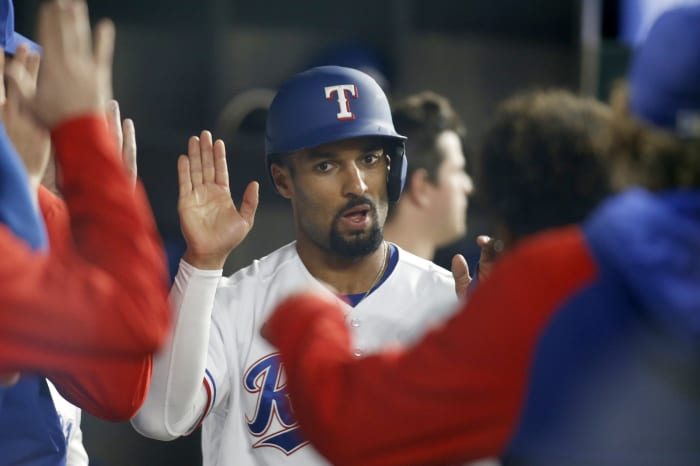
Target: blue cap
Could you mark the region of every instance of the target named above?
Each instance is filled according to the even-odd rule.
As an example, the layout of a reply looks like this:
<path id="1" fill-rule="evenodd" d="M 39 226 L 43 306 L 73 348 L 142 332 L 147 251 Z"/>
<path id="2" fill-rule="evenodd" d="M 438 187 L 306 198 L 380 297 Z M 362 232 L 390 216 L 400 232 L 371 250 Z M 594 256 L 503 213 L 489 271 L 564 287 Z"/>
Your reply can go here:
<path id="1" fill-rule="evenodd" d="M 395 142 L 391 145 L 391 161 L 388 179 L 388 196 L 391 201 L 397 201 L 404 186 L 406 174 L 405 137 L 397 133 L 393 124 L 390 107 L 386 96 L 376 81 L 368 74 L 352 68 L 337 66 L 319 66 L 297 74 L 283 84 L 272 101 L 267 116 L 265 138 L 265 151 L 269 173 L 272 155 L 289 153 L 347 139 L 366 137 L 377 137 Z"/>
<path id="2" fill-rule="evenodd" d="M 630 72 L 628 77 L 630 88 L 630 108 L 632 113 L 644 121 L 658 127 L 671 131 L 682 137 L 700 137 L 700 5 L 694 5 L 669 10 L 660 16 L 652 26 L 646 39 L 633 56 Z"/>
<path id="3" fill-rule="evenodd" d="M 30 48 L 30 50 L 40 53 L 41 49 L 39 45 L 31 41 L 25 37 L 14 31 L 14 12 L 12 0 L 0 0 L 0 45 L 7 54 L 14 55 L 19 45 L 25 42 Z"/>

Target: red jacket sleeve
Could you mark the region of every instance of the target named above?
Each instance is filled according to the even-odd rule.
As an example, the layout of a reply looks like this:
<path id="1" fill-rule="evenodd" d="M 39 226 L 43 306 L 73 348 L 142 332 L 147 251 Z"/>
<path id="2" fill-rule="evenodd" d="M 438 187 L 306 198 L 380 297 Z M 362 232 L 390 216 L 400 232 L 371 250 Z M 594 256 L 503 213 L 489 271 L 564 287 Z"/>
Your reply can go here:
<path id="1" fill-rule="evenodd" d="M 538 339 L 555 311 L 570 295 L 594 279 L 595 267 L 579 231 L 573 228 L 519 249 L 500 261 L 489 278 L 479 286 L 466 305 L 445 325 L 432 331 L 416 347 L 356 359 L 351 356 L 349 335 L 340 306 L 311 295 L 294 297 L 282 303 L 265 327 L 264 335 L 280 349 L 292 404 L 303 431 L 315 446 L 336 465 L 442 464 L 501 455 L 517 425 L 528 381 L 528 373 Z M 546 257 L 547 268 L 537 266 Z"/>
<path id="2" fill-rule="evenodd" d="M 56 247 L 47 253 L 34 253 L 6 228 L 0 225 L 0 301 L 0 372 L 33 371 L 48 375 L 67 399 L 92 413 L 107 419 L 126 419 L 134 414 L 145 397 L 151 370 L 151 355 L 164 341 L 169 327 L 170 313 L 167 298 L 167 279 L 164 255 L 145 193 L 140 185 L 134 191 L 120 161 L 120 155 L 109 134 L 102 117 L 86 116 L 63 123 L 52 132 L 52 140 L 62 173 L 65 204 L 42 193 L 50 240 Z"/>

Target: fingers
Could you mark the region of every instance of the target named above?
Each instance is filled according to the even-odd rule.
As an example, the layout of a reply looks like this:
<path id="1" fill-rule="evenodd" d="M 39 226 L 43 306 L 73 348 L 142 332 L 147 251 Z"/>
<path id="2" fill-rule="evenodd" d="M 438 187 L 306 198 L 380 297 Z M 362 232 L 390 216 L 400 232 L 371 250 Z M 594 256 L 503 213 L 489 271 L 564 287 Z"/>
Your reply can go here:
<path id="1" fill-rule="evenodd" d="M 109 21 L 101 21 L 95 29 L 95 47 L 93 51 L 89 18 L 85 0 L 53 0 L 44 3 L 40 8 L 38 33 L 39 41 L 43 47 L 42 71 L 40 75 L 35 100 L 30 106 L 36 117 L 45 127 L 52 128 L 61 121 L 72 116 L 103 111 L 107 102 L 106 97 L 111 95 L 111 66 L 114 44 L 114 25 Z"/>
<path id="2" fill-rule="evenodd" d="M 45 2 L 40 5 L 37 24 L 37 38 L 42 47 L 45 54 L 52 56 L 57 48 L 58 45 L 58 41 L 50 40 L 55 36 L 55 32 L 57 29 L 55 23 L 52 19 L 53 14 L 57 11 L 58 7 L 57 2 Z"/>
<path id="3" fill-rule="evenodd" d="M 220 181 L 228 187 L 228 177 L 225 159 L 225 147 L 222 141 L 217 141 L 216 148 L 212 141 L 212 136 L 209 131 L 205 130 L 201 132 L 199 139 L 195 136 L 191 137 L 188 145 L 188 149 L 190 168 L 190 172 L 193 188 L 205 184 L 213 183 Z M 226 172 L 225 178 L 222 173 L 217 173 L 218 167 L 223 166 L 223 172 Z"/>
<path id="4" fill-rule="evenodd" d="M 95 45 L 93 53 L 94 53 L 95 62 L 101 67 L 106 68 L 111 70 L 113 63 L 114 48 L 116 32 L 114 24 L 110 19 L 103 19 L 98 22 L 95 28 L 94 35 L 94 41 Z"/>
<path id="5" fill-rule="evenodd" d="M 135 185 L 137 177 L 137 147 L 135 131 L 135 126 L 132 119 L 125 119 L 123 123 L 123 135 L 122 160 L 125 168 L 133 185 Z"/>
<path id="6" fill-rule="evenodd" d="M 178 170 L 179 194 L 180 199 L 181 198 L 189 194 L 193 191 L 193 187 L 191 179 L 191 171 L 189 159 L 186 155 L 179 155 L 177 166 Z"/>
<path id="7" fill-rule="evenodd" d="M 73 48 L 67 49 L 79 54 L 84 56 L 92 53 L 92 39 L 90 29 L 90 25 L 87 6 L 83 0 L 73 0 L 68 9 L 66 16 L 72 27 L 65 28 Z"/>
<path id="8" fill-rule="evenodd" d="M 200 138 L 196 136 L 191 136 L 188 142 L 188 149 L 189 173 L 193 189 L 202 185 L 202 166 L 200 148 Z"/>
<path id="9" fill-rule="evenodd" d="M 469 285 L 471 282 L 468 265 L 465 258 L 461 254 L 457 254 L 452 258 L 451 269 L 455 283 L 455 291 L 459 299 L 463 299 L 466 297 Z"/>
<path id="10" fill-rule="evenodd" d="M 204 184 L 214 183 L 215 179 L 215 173 L 214 158 L 212 136 L 210 132 L 205 130 L 200 134 L 200 149 L 202 168 L 202 179 Z"/>
<path id="11" fill-rule="evenodd" d="M 37 83 L 40 66 L 40 57 L 38 53 L 34 52 L 30 52 L 28 56 L 27 61 L 26 67 L 30 77 L 35 85 Z"/>
<path id="12" fill-rule="evenodd" d="M 31 82 L 31 77 L 28 71 L 27 64 L 29 53 L 29 49 L 26 44 L 22 44 L 17 47 L 16 52 L 11 61 L 9 66 L 21 69 L 21 71 L 17 71 L 21 75 L 22 82 L 26 83 L 27 91 L 26 93 L 31 93 L 30 87 L 34 85 Z M 5 98 L 6 99 L 7 109 L 6 118 L 10 113 L 15 115 L 18 113 L 22 98 L 22 93 L 15 89 L 9 89 L 14 86 L 14 83 L 8 83 L 8 87 Z"/>
<path id="13" fill-rule="evenodd" d="M 107 106 L 106 118 L 110 132 L 113 136 L 120 151 L 123 149 L 123 134 L 119 103 L 115 100 L 110 100 Z"/>
<path id="14" fill-rule="evenodd" d="M 113 98 L 112 75 L 113 57 L 114 53 L 115 35 L 116 34 L 114 25 L 111 20 L 104 19 L 97 24 L 94 34 L 95 39 L 94 58 L 97 68 L 97 73 L 99 77 L 100 92 L 104 101 L 108 101 Z"/>
<path id="15" fill-rule="evenodd" d="M 229 186 L 229 180 L 226 156 L 225 145 L 223 141 L 219 139 L 215 142 L 213 151 L 214 159 L 215 183 L 223 187 L 228 188 Z"/>
<path id="16" fill-rule="evenodd" d="M 253 226 L 255 213 L 259 202 L 259 185 L 256 181 L 252 181 L 247 187 L 244 193 L 239 213 L 243 219 L 247 222 L 250 229 Z"/>
<path id="17" fill-rule="evenodd" d="M 21 103 L 30 102 L 33 98 L 36 91 L 36 87 L 33 83 L 31 78 L 26 68 L 20 64 L 14 61 L 5 67 L 5 75 L 7 79 L 7 99 Z"/>
<path id="18" fill-rule="evenodd" d="M 477 245 L 482 248 L 488 244 L 491 239 L 492 238 L 487 235 L 478 235 L 476 239 Z"/>
<path id="19" fill-rule="evenodd" d="M 486 235 L 479 235 L 476 240 L 477 244 L 481 249 L 481 257 L 480 261 L 488 260 L 491 261 L 496 259 L 501 252 L 502 254 L 504 247 L 504 242 L 498 239 L 490 237 Z"/>

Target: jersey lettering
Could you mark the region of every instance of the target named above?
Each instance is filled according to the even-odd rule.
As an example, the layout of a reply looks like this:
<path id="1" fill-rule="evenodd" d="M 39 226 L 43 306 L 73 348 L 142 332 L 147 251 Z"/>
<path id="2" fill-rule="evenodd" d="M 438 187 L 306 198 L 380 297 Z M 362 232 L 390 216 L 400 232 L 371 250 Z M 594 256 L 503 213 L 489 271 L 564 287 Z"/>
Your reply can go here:
<path id="1" fill-rule="evenodd" d="M 264 357 L 250 366 L 244 375 L 243 380 L 244 387 L 248 392 L 257 396 L 256 406 L 254 414 L 251 418 L 246 413 L 246 420 L 249 431 L 253 436 L 261 438 L 253 446 L 254 448 L 265 447 L 274 447 L 289 455 L 309 443 L 301 436 L 298 425 L 292 411 L 286 387 L 286 380 L 278 352 Z"/>
<path id="2" fill-rule="evenodd" d="M 353 84 L 344 84 L 342 85 L 328 86 L 324 87 L 326 99 L 329 100 L 333 100 L 333 94 L 337 94 L 337 102 L 339 106 L 339 111 L 336 116 L 338 120 L 355 120 L 355 115 L 351 112 L 349 99 L 349 95 L 357 99 L 359 98 L 359 93 L 356 86 Z"/>

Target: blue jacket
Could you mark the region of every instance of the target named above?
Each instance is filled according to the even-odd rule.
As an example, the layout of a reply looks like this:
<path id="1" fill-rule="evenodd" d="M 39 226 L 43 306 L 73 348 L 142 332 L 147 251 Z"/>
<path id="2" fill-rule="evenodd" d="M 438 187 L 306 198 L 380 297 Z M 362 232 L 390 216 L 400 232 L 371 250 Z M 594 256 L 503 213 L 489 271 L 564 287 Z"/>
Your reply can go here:
<path id="1" fill-rule="evenodd" d="M 583 226 L 586 242 L 597 268 L 595 279 L 570 298 L 552 317 L 538 342 L 523 413 L 508 449 L 504 464 L 569 465 L 700 465 L 700 190 L 654 194 L 635 188 L 604 203 Z"/>
<path id="2" fill-rule="evenodd" d="M 0 390 L 0 465 L 53 466 L 65 465 L 66 457 L 66 445 L 58 417 L 45 379 L 37 375 L 23 374 L 22 379 L 14 386 Z M 29 193 L 26 173 L 5 131 L 4 125 L 0 124 L 0 221 L 16 235 L 26 241 L 33 249 L 38 250 L 45 248 L 47 244 L 45 229 Z"/>

